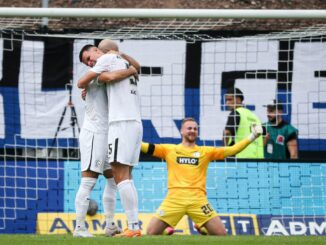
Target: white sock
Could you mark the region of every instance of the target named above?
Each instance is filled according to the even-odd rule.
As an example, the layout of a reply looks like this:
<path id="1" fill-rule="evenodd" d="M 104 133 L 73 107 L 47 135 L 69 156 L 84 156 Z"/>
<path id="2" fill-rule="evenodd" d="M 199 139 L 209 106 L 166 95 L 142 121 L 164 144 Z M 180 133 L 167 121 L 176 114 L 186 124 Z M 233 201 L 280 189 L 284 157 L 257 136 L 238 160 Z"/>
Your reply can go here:
<path id="1" fill-rule="evenodd" d="M 106 228 L 113 228 L 115 225 L 114 218 L 115 206 L 116 202 L 116 198 L 117 186 L 114 180 L 114 178 L 108 178 L 104 189 L 103 196 L 103 207 L 105 216 L 106 224 Z"/>
<path id="2" fill-rule="evenodd" d="M 130 223 L 130 226 L 133 227 L 128 229 L 136 230 L 140 229 L 139 225 L 138 212 L 138 194 L 136 188 L 134 184 L 134 182 L 132 179 L 130 180 L 132 185 L 133 190 L 133 194 L 136 201 L 136 216 L 137 222 L 136 226 L 132 223 Z"/>
<path id="3" fill-rule="evenodd" d="M 137 213 L 138 211 L 138 193 L 134 184 L 134 182 L 132 179 L 130 180 L 132 184 L 132 188 L 133 188 L 136 200 L 137 206 Z"/>
<path id="4" fill-rule="evenodd" d="M 89 204 L 90 198 L 90 194 L 96 183 L 97 179 L 96 178 L 82 177 L 80 185 L 75 199 L 76 219 L 76 227 L 85 228 L 85 223 L 86 215 Z"/>
<path id="5" fill-rule="evenodd" d="M 131 230 L 137 230 L 139 229 L 138 210 L 138 198 L 136 190 L 133 181 L 128 179 L 121 182 L 117 185 L 118 187 L 122 205 L 125 211 L 128 223 L 128 229 Z"/>

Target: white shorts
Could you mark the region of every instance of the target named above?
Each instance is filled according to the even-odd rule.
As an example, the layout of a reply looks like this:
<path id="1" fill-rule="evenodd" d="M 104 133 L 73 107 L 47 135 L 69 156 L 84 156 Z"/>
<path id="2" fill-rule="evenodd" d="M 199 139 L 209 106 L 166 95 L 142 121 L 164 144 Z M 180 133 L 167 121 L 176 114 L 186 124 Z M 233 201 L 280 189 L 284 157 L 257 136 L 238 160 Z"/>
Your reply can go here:
<path id="1" fill-rule="evenodd" d="M 110 163 L 114 162 L 118 162 L 125 165 L 134 166 L 138 164 L 143 133 L 142 123 L 137 121 L 118 121 L 109 123 L 108 149 L 109 161 Z"/>
<path id="2" fill-rule="evenodd" d="M 82 128 L 79 138 L 79 142 L 81 155 L 81 172 L 85 171 L 90 170 L 97 173 L 103 174 L 104 170 L 111 169 L 111 167 L 108 161 L 107 149 L 107 133 L 94 133 L 86 129 Z"/>

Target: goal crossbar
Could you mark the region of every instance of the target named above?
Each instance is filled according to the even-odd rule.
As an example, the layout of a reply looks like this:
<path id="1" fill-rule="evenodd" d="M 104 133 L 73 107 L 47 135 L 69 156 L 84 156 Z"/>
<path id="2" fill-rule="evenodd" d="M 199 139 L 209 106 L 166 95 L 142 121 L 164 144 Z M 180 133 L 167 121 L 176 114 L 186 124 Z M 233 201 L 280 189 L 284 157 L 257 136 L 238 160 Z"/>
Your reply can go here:
<path id="1" fill-rule="evenodd" d="M 272 18 L 293 19 L 326 19 L 326 10 L 304 9 L 306 10 L 290 9 L 272 9 L 266 10 L 254 9 L 164 9 L 116 8 L 107 8 L 103 9 L 97 8 L 25 8 L 3 7 L 0 10 L 0 17 L 66 17 L 101 18 L 196 18 L 196 19 L 200 18 L 243 19 L 268 19 Z"/>

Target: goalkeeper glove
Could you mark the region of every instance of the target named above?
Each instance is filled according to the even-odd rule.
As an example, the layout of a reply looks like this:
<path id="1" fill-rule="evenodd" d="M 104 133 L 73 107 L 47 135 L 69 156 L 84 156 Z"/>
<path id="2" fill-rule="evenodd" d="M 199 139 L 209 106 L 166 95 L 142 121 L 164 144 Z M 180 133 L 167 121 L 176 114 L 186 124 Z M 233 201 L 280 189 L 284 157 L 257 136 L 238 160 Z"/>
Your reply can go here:
<path id="1" fill-rule="evenodd" d="M 260 136 L 262 135 L 263 131 L 263 129 L 261 125 L 253 124 L 252 123 L 251 129 L 251 133 L 248 137 L 248 139 L 251 143 L 252 142 Z"/>

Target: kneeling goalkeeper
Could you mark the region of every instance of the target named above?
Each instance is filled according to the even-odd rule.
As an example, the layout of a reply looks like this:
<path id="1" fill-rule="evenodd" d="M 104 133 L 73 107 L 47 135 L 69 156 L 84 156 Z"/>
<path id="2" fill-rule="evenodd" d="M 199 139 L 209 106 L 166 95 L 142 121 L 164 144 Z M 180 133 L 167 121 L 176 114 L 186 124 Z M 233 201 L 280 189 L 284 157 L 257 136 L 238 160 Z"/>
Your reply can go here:
<path id="1" fill-rule="evenodd" d="M 196 141 L 198 134 L 198 125 L 193 118 L 185 118 L 182 123 L 181 130 L 182 141 L 179 145 L 171 144 L 156 144 L 142 143 L 141 149 L 143 153 L 146 153 L 165 160 L 167 164 L 168 178 L 168 192 L 166 197 L 149 223 L 147 231 L 147 235 L 161 235 L 168 226 L 175 227 L 184 215 L 188 215 L 200 228 L 205 227 L 209 235 L 226 235 L 227 233 L 224 225 L 213 208 L 209 203 L 206 194 L 206 173 L 210 162 L 216 160 L 221 160 L 227 157 L 235 155 L 244 149 L 257 138 L 261 136 L 263 130 L 260 125 L 253 125 L 251 134 L 245 139 L 230 147 L 220 147 L 220 148 L 205 146 L 197 146 Z"/>

